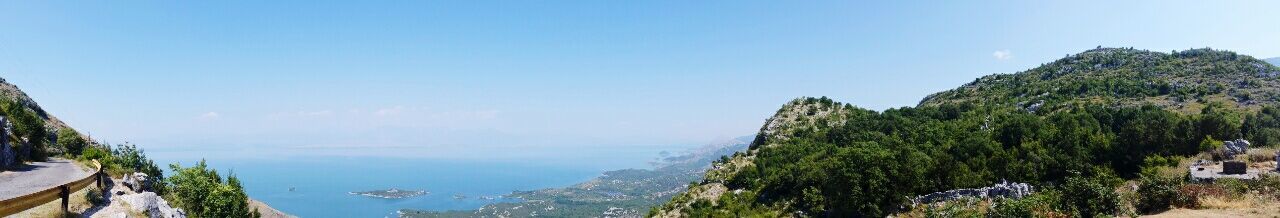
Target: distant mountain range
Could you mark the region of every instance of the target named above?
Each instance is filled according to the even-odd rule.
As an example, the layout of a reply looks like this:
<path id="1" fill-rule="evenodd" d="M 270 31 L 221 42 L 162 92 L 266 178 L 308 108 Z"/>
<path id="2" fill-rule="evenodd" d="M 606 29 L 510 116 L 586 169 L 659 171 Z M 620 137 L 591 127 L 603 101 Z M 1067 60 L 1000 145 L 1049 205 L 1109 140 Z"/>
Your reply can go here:
<path id="1" fill-rule="evenodd" d="M 674 156 L 665 155 L 653 163 L 654 169 L 626 169 L 609 171 L 594 179 L 568 187 L 514 192 L 502 197 L 522 200 L 518 202 L 488 204 L 477 210 L 449 211 L 423 211 L 408 209 L 399 211 L 400 217 L 539 217 L 640 217 L 648 213 L 651 208 L 666 202 L 676 195 L 686 190 L 691 182 L 699 181 L 713 163 L 737 152 L 746 151 L 748 144 L 756 137 L 752 135 L 709 144 Z"/>
<path id="2" fill-rule="evenodd" d="M 1275 57 L 1267 59 L 1263 60 L 1273 65 L 1280 66 L 1280 57 Z"/>

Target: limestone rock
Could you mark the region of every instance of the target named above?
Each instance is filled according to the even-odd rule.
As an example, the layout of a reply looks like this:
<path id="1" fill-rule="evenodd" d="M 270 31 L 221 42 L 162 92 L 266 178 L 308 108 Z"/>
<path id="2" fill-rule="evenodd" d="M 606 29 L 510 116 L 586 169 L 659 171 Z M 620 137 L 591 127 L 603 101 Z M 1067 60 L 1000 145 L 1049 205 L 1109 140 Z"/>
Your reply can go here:
<path id="1" fill-rule="evenodd" d="M 1223 141 L 1224 145 L 1223 149 L 1228 158 L 1232 158 L 1236 155 L 1245 154 L 1250 146 L 1250 142 L 1244 139 L 1237 139 L 1230 141 Z"/>
<path id="2" fill-rule="evenodd" d="M 133 210 L 145 213 L 152 218 L 183 218 L 187 217 L 184 211 L 171 207 L 169 203 L 157 195 L 153 192 L 144 192 L 136 194 L 130 194 L 118 197 L 122 200 L 126 202 L 131 208 Z"/>
<path id="3" fill-rule="evenodd" d="M 1024 197 L 1032 193 L 1032 188 L 1029 184 L 1023 183 L 1010 183 L 1006 181 L 988 187 L 973 189 L 957 189 L 934 193 L 918 196 L 912 199 L 913 204 L 925 204 L 937 202 L 955 200 L 963 198 L 979 198 L 983 199 L 994 198 L 1013 198 L 1015 199 Z"/>
<path id="4" fill-rule="evenodd" d="M 136 192 L 141 192 L 149 190 L 150 186 L 150 182 L 147 174 L 138 172 L 129 175 L 125 175 L 122 183 L 128 187 L 132 190 Z"/>

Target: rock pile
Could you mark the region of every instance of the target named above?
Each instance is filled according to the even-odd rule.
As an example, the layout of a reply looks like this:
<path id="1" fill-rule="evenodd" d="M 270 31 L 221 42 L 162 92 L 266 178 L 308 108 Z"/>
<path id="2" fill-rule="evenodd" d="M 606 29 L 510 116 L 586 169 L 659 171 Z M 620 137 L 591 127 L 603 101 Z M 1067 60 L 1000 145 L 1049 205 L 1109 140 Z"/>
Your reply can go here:
<path id="1" fill-rule="evenodd" d="M 964 198 L 979 198 L 983 199 L 992 198 L 1020 198 L 1032 194 L 1032 186 L 1025 183 L 1011 183 L 1003 181 L 993 186 L 974 189 L 957 189 L 918 196 L 912 199 L 913 204 L 925 204 L 937 202 L 954 200 Z"/>
<path id="2" fill-rule="evenodd" d="M 157 195 L 153 192 L 142 192 L 142 193 L 124 195 L 119 197 L 119 198 L 128 204 L 135 211 L 145 212 L 149 217 L 156 218 L 186 218 L 184 210 L 172 208 L 169 203 Z"/>
<path id="3" fill-rule="evenodd" d="M 1224 141 L 1224 153 L 1228 158 L 1232 158 L 1236 155 L 1245 154 L 1250 146 L 1250 142 L 1244 139 L 1238 139 L 1230 141 Z"/>

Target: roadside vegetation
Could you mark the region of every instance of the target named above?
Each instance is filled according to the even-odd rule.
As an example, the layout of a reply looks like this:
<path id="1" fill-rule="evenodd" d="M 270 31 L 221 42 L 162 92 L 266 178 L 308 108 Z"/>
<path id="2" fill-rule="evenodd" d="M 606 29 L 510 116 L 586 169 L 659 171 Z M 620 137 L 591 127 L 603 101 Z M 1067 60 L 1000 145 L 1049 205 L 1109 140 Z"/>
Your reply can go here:
<path id="1" fill-rule="evenodd" d="M 170 170 L 175 174 L 171 177 L 166 177 L 163 170 L 152 160 L 146 156 L 143 150 L 132 144 L 117 144 L 113 146 L 106 142 L 90 143 L 75 130 L 67 128 L 58 131 L 56 149 L 62 151 L 59 156 L 85 163 L 96 159 L 102 166 L 104 171 L 112 177 L 119 178 L 135 173 L 146 173 L 151 183 L 150 190 L 170 202 L 175 202 L 173 206 L 183 209 L 189 217 L 261 217 L 260 213 L 249 206 L 249 200 L 238 179 L 234 175 L 220 176 L 216 170 L 211 169 L 202 161 L 191 167 L 183 167 L 177 164 L 170 164 Z M 86 197 L 90 203 L 100 205 L 106 203 L 101 196 L 103 192 L 95 188 L 89 191 Z"/>

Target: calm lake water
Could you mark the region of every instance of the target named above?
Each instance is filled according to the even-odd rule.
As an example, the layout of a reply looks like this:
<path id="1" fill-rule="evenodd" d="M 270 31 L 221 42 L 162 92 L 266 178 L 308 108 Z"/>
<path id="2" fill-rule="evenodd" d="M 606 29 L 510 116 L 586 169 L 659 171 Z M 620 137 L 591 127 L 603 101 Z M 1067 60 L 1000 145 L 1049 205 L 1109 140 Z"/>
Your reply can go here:
<path id="1" fill-rule="evenodd" d="M 657 157 L 660 150 L 679 151 L 679 148 L 654 148 L 625 149 L 592 156 L 597 158 L 557 158 L 534 160 L 446 160 L 423 158 L 391 158 L 323 156 L 270 159 L 223 157 L 204 157 L 209 165 L 225 175 L 229 170 L 240 178 L 250 196 L 284 212 L 304 217 L 395 217 L 398 209 L 449 210 L 471 210 L 503 199 L 487 200 L 481 196 L 496 197 L 513 191 L 567 186 L 596 177 L 604 171 L 625 168 L 646 168 L 648 161 Z M 428 190 L 428 195 L 406 199 L 382 199 L 349 194 L 348 192 L 387 189 Z M 157 162 L 167 168 L 168 163 L 181 162 L 183 166 L 190 166 L 200 159 L 189 155 L 170 155 L 166 152 L 149 152 Z M 453 195 L 464 195 L 464 199 L 455 199 Z"/>

